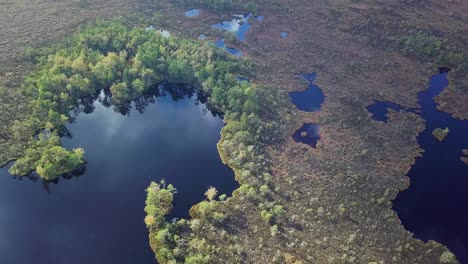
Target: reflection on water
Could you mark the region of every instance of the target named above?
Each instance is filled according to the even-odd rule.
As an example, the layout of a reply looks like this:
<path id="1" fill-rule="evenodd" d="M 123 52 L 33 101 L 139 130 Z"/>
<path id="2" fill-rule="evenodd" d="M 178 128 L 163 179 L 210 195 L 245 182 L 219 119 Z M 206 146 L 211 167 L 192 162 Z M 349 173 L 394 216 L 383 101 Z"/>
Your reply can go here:
<path id="1" fill-rule="evenodd" d="M 233 55 L 237 57 L 241 57 L 243 56 L 243 52 L 240 50 L 233 48 L 227 47 L 225 44 L 225 43 L 224 39 L 221 39 L 215 42 L 215 46 L 219 48 L 223 48 L 227 50 L 226 51 Z"/>
<path id="2" fill-rule="evenodd" d="M 468 149 L 468 121 L 463 121 L 453 118 L 450 114 L 438 111 L 433 98 L 442 92 L 448 84 L 446 71 L 432 77 L 428 89 L 418 94 L 418 98 L 421 109 L 408 109 L 390 102 L 377 102 L 367 108 L 376 120 L 387 122 L 387 108 L 408 111 L 419 114 L 426 122 L 426 128 L 418 137 L 418 143 L 424 150 L 423 156 L 418 158 L 408 174 L 411 183 L 409 189 L 400 193 L 394 202 L 394 208 L 406 229 L 415 234 L 415 237 L 425 241 L 434 240 L 445 245 L 455 254 L 461 263 L 468 263 L 468 215 L 467 211 L 468 205 L 468 166 L 459 159 L 462 155 L 461 149 Z M 437 128 L 444 128 L 449 127 L 450 133 L 441 143 L 432 135 L 432 131 Z"/>
<path id="3" fill-rule="evenodd" d="M 290 98 L 293 103 L 299 110 L 307 112 L 315 112 L 320 111 L 322 103 L 324 102 L 325 97 L 321 89 L 313 83 L 318 73 L 311 73 L 309 74 L 302 74 L 298 76 L 302 78 L 308 82 L 309 86 L 303 91 L 295 91 L 289 93 Z M 310 123 L 306 123 L 292 135 L 293 141 L 303 143 L 315 148 L 320 137 L 320 125 Z"/>
<path id="4" fill-rule="evenodd" d="M 186 11 L 185 14 L 186 17 L 195 17 L 199 15 L 200 11 L 199 9 L 193 9 Z"/>
<path id="5" fill-rule="evenodd" d="M 186 217 L 190 206 L 204 199 L 204 191 L 210 186 L 215 186 L 222 193 L 230 194 L 237 186 L 231 170 L 222 164 L 216 148 L 223 122 L 216 112 L 212 112 L 199 100 L 191 87 L 173 85 L 170 91 L 156 89 L 131 103 L 117 107 L 110 106 L 110 95 L 105 93 L 84 99 L 72 124 L 67 125 L 72 138 L 62 138 L 65 148 L 83 147 L 86 151 L 87 167 L 84 175 L 69 180 L 61 179 L 58 184 L 45 184 L 40 181 L 14 178 L 7 174 L 8 166 L 0 170 L 0 263 L 24 264 L 39 263 L 55 264 L 110 263 L 155 263 L 154 256 L 150 249 L 144 222 L 145 189 L 151 181 L 158 181 L 164 178 L 179 189 L 172 217 Z"/>
<path id="6" fill-rule="evenodd" d="M 305 74 L 298 75 L 307 81 L 309 85 L 305 90 L 301 91 L 296 91 L 289 93 L 290 98 L 294 104 L 299 110 L 309 112 L 315 112 L 320 111 L 321 105 L 324 101 L 325 97 L 322 91 L 323 90 L 313 83 L 317 75 L 317 73 Z"/>
<path id="7" fill-rule="evenodd" d="M 247 78 L 242 76 L 237 76 L 236 79 L 240 82 L 249 82 L 251 81 Z"/>
<path id="8" fill-rule="evenodd" d="M 200 40 L 206 40 L 207 38 L 205 34 L 200 34 L 198 38 Z"/>
<path id="9" fill-rule="evenodd" d="M 235 15 L 236 18 L 235 18 L 230 21 L 225 21 L 218 24 L 213 25 L 213 28 L 224 30 L 234 33 L 239 41 L 244 41 L 245 39 L 246 34 L 251 27 L 248 20 L 252 17 L 251 13 L 246 15 Z"/>
<path id="10" fill-rule="evenodd" d="M 320 139 L 320 126 L 317 124 L 310 123 L 306 123 L 292 135 L 293 141 L 298 142 L 306 144 L 316 149 L 317 143 Z"/>

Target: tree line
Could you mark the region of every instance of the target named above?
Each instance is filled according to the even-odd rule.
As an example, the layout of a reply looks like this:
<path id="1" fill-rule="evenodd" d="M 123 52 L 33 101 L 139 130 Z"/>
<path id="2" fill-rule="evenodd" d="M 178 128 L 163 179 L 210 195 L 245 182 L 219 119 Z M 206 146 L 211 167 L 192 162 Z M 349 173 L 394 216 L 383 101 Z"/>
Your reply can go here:
<path id="1" fill-rule="evenodd" d="M 273 118 L 262 117 L 262 112 L 274 112 L 268 104 L 270 93 L 264 88 L 248 82 L 239 82 L 235 77 L 242 76 L 253 77 L 254 67 L 252 60 L 235 58 L 223 50 L 215 48 L 213 43 L 163 36 L 156 30 L 149 29 L 144 26 L 131 27 L 119 21 L 99 21 L 95 24 L 87 26 L 80 30 L 60 48 L 44 50 L 30 57 L 36 62 L 36 69 L 25 78 L 22 92 L 29 99 L 30 117 L 15 126 L 54 131 L 54 136 L 31 141 L 11 169 L 10 173 L 21 176 L 35 170 L 44 179 L 54 179 L 80 165 L 84 162 L 82 150 L 66 151 L 55 138 L 64 131 L 70 117 L 70 111 L 74 109 L 80 99 L 97 93 L 104 89 L 110 94 L 112 104 L 121 105 L 140 96 L 146 91 L 163 81 L 192 84 L 207 95 L 207 104 L 224 114 L 226 125 L 222 131 L 222 138 L 218 147 L 224 162 L 229 164 L 233 169 L 247 167 L 250 173 L 262 168 L 264 162 L 262 154 L 256 152 L 264 142 L 278 139 L 283 131 Z M 49 153 L 35 150 L 44 149 L 44 145 L 54 147 L 55 151 Z M 41 168 L 56 168 L 46 173 Z"/>
<path id="2" fill-rule="evenodd" d="M 268 158 L 263 150 L 264 146 L 285 137 L 285 128 L 278 121 L 276 93 L 266 87 L 257 85 L 253 82 L 239 81 L 237 76 L 254 77 L 255 67 L 251 60 L 233 56 L 209 42 L 164 36 L 158 31 L 142 25 L 132 27 L 118 21 L 100 21 L 81 29 L 60 48 L 32 51 L 30 58 L 36 62 L 36 68 L 24 81 L 22 92 L 29 102 L 30 114 L 25 120 L 15 123 L 15 130 L 34 131 L 45 130 L 36 139 L 31 136 L 26 148 L 19 150 L 21 155 L 10 169 L 11 174 L 21 176 L 34 171 L 45 180 L 52 180 L 80 168 L 85 162 L 83 149 L 67 150 L 61 146 L 60 140 L 73 111 L 78 111 L 80 103 L 96 96 L 102 89 L 106 93 L 106 103 L 124 107 L 129 101 L 140 97 L 162 82 L 186 83 L 195 87 L 203 94 L 209 107 L 223 113 L 225 125 L 221 132 L 218 148 L 223 162 L 235 171 L 236 178 L 242 185 L 240 192 L 255 193 L 255 189 L 262 189 L 262 193 L 268 193 L 270 180 Z M 215 201 L 217 194 L 214 188 L 207 191 L 208 200 L 193 207 L 190 213 L 196 219 L 170 222 L 164 218 L 171 212 L 175 188 L 170 185 L 152 183 L 148 190 L 145 222 L 148 226 L 151 245 L 160 263 L 205 263 L 210 257 L 193 251 L 186 245 L 178 245 L 189 238 L 198 244 L 196 233 L 187 234 L 188 228 L 196 229 L 201 220 L 221 224 L 228 216 L 218 210 L 219 201 Z M 278 218 L 274 204 L 265 208 L 265 216 L 270 222 Z M 219 200 L 225 200 L 227 195 L 220 195 Z"/>

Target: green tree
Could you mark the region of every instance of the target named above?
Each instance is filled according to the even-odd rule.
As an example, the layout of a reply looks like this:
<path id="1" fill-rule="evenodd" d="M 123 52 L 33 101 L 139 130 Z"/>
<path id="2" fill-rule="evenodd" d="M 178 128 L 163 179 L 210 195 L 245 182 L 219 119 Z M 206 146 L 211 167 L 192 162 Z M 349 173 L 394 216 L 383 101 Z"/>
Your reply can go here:
<path id="1" fill-rule="evenodd" d="M 210 202 L 211 202 L 215 199 L 218 192 L 216 188 L 214 187 L 209 187 L 207 191 L 206 190 L 205 195 Z"/>
<path id="2" fill-rule="evenodd" d="M 60 176 L 73 172 L 78 167 L 84 163 L 83 157 L 84 155 L 84 150 L 80 148 L 74 150 L 70 152 L 60 146 L 54 146 L 45 150 L 40 159 L 36 164 L 36 171 L 43 179 L 48 180 L 54 180 Z"/>

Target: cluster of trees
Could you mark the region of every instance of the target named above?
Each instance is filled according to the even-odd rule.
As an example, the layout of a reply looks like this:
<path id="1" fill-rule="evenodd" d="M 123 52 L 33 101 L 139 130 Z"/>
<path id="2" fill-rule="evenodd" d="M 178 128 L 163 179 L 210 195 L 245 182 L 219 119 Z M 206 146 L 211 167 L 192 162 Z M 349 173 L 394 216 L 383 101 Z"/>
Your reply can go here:
<path id="1" fill-rule="evenodd" d="M 84 162 L 84 150 L 80 148 L 69 151 L 60 146 L 60 137 L 55 133 L 51 134 L 53 135 L 47 136 L 44 134 L 40 134 L 38 140 L 30 147 L 26 149 L 24 156 L 18 159 L 10 169 L 10 173 L 14 175 L 26 175 L 35 170 L 44 180 L 51 181 L 57 179 L 59 176 L 67 174 L 79 168 Z"/>
<path id="2" fill-rule="evenodd" d="M 438 37 L 429 32 L 420 30 L 412 30 L 411 33 L 397 38 L 390 37 L 390 39 L 401 52 L 406 55 L 415 57 L 423 61 L 430 61 L 434 63 L 439 67 L 447 68 L 451 70 L 454 77 L 451 83 L 451 86 L 461 89 L 466 89 L 466 86 L 462 84 L 462 80 L 468 73 L 468 58 L 464 51 L 453 44 L 447 39 Z"/>
<path id="3" fill-rule="evenodd" d="M 433 59 L 441 66 L 451 66 L 452 69 L 463 71 L 468 71 L 468 59 L 464 53 L 451 45 L 449 41 L 446 39 L 439 38 L 429 33 L 422 31 L 418 31 L 413 34 L 404 36 L 399 40 L 399 44 L 404 54 L 415 56 L 422 60 Z"/>
<path id="4" fill-rule="evenodd" d="M 9 161 L 22 155 L 32 139 L 31 135 L 32 135 L 36 132 L 36 128 L 34 124 L 27 126 L 22 122 L 30 113 L 29 109 L 24 102 L 28 102 L 29 99 L 24 97 L 18 89 L 4 87 L 0 82 L 0 150 L 0 166 L 4 166 Z"/>
<path id="5" fill-rule="evenodd" d="M 242 214 L 238 205 L 233 207 L 224 201 L 228 198 L 223 194 L 218 196 L 218 192 L 214 187 L 210 187 L 205 193 L 207 199 L 193 206 L 190 210 L 191 220 L 181 219 L 167 222 L 162 215 L 167 215 L 172 207 L 174 189 L 170 184 L 167 188 L 164 181 L 160 184 L 151 183 L 148 189 L 146 208 L 147 215 L 145 219 L 149 230 L 150 243 L 160 263 L 214 263 L 214 259 L 219 259 L 220 248 L 219 244 L 230 246 L 223 249 L 229 251 L 241 264 L 242 250 L 238 245 L 231 242 L 226 234 L 226 230 L 235 223 L 236 214 Z M 285 208 L 274 201 L 260 202 L 258 206 L 261 211 L 261 216 L 268 225 L 272 237 L 278 236 L 284 230 L 283 225 L 287 220 L 287 213 Z M 235 193 L 242 199 L 246 198 L 251 201 L 260 200 L 257 188 L 244 183 Z M 265 196 L 272 191 L 264 184 L 260 189 L 260 193 Z M 214 233 L 220 237 L 214 240 L 207 237 L 206 232 Z M 265 174 L 264 178 L 271 177 Z"/>
<path id="6" fill-rule="evenodd" d="M 204 97 L 209 107 L 224 114 L 225 127 L 221 130 L 221 138 L 218 147 L 222 160 L 235 171 L 237 180 L 252 191 L 260 189 L 264 195 L 268 195 L 269 187 L 266 182 L 270 181 L 268 160 L 263 150 L 265 144 L 284 138 L 286 131 L 280 123 L 276 108 L 278 103 L 274 93 L 266 88 L 247 81 L 240 82 L 236 76 L 254 77 L 254 64 L 248 59 L 235 57 L 210 43 L 162 35 L 159 31 L 143 27 L 130 27 L 118 21 L 100 21 L 79 31 L 61 48 L 34 53 L 32 57 L 37 63 L 36 69 L 26 78 L 23 88 L 24 95 L 30 100 L 31 116 L 18 126 L 54 131 L 50 137 L 42 135 L 32 143 L 9 171 L 15 175 L 25 175 L 34 169 L 44 179 L 49 180 L 71 172 L 84 164 L 82 149 L 67 151 L 60 146 L 59 137 L 70 117 L 70 112 L 89 98 L 97 98 L 96 94 L 104 89 L 107 103 L 125 106 L 129 101 L 140 97 L 164 81 L 193 85 Z M 221 201 L 215 201 L 218 192 L 212 188 L 206 192 L 208 200 L 193 207 L 191 213 L 194 219 L 190 221 L 182 220 L 168 223 L 165 218 L 171 210 L 175 189 L 170 185 L 152 183 L 149 187 L 145 210 L 147 214 L 145 221 L 150 232 L 151 245 L 161 264 L 173 261 L 189 263 L 203 263 L 208 260 L 207 253 L 190 246 L 189 242 L 180 237 L 189 230 L 195 231 L 198 223 L 207 221 L 214 224 L 221 224 L 228 217 L 217 208 L 227 196 L 219 196 Z M 282 208 L 265 208 L 265 218 L 277 222 Z M 173 94 L 178 95 L 177 85 Z"/>
<path id="7" fill-rule="evenodd" d="M 146 213 L 145 222 L 150 234 L 149 236 L 150 244 L 158 259 L 164 263 L 168 263 L 169 260 L 174 259 L 174 253 L 172 252 L 176 245 L 177 236 L 174 235 L 174 231 L 177 227 L 175 223 L 168 223 L 165 218 L 170 212 L 173 206 L 174 195 L 177 191 L 172 185 L 168 185 L 162 180 L 160 184 L 152 182 L 146 190 L 147 194 L 145 210 Z"/>
<path id="8" fill-rule="evenodd" d="M 24 93 L 31 101 L 30 106 L 32 114 L 24 126 L 34 124 L 38 129 L 47 128 L 59 133 L 64 130 L 69 117 L 69 111 L 75 107 L 80 98 L 95 94 L 104 89 L 109 92 L 113 104 L 120 105 L 140 96 L 146 91 L 163 81 L 192 84 L 205 93 L 209 105 L 225 114 L 226 127 L 222 130 L 223 138 L 219 146 L 226 163 L 229 155 L 241 155 L 236 164 L 244 162 L 246 154 L 251 157 L 260 156 L 254 153 L 259 141 L 265 140 L 266 130 L 277 126 L 273 121 L 263 120 L 260 116 L 259 102 L 264 100 L 258 91 L 262 89 L 248 82 L 239 82 L 235 76 L 252 76 L 253 66 L 251 60 L 236 58 L 208 43 L 165 36 L 154 30 L 149 30 L 144 27 L 131 28 L 118 21 L 102 22 L 86 27 L 80 31 L 63 48 L 33 57 L 37 62 L 36 70 L 26 78 L 23 89 Z M 57 170 L 55 175 L 46 175 L 38 171 L 41 176 L 46 179 L 58 177 L 64 170 Z M 11 169 L 13 175 L 25 175 L 26 169 Z M 31 164 L 39 162 L 39 157 L 30 154 Z M 52 154 L 48 156 L 52 165 L 59 160 Z M 39 149 L 38 144 L 31 144 L 30 149 Z M 263 164 L 251 160 L 252 164 Z M 69 158 L 75 157 L 70 152 Z"/>
<path id="9" fill-rule="evenodd" d="M 209 187 L 205 194 L 208 199 L 191 208 L 190 213 L 193 218 L 192 220 L 166 221 L 165 217 L 170 213 L 176 190 L 172 185 L 166 185 L 164 180 L 159 183 L 152 182 L 147 189 L 147 195 L 145 211 L 146 213 L 145 222 L 149 231 L 149 236 L 150 244 L 157 258 L 160 263 L 188 263 L 197 264 L 210 263 L 211 258 L 210 255 L 215 248 L 213 245 L 208 245 L 206 240 L 197 235 L 197 232 L 203 232 L 203 221 L 207 220 L 216 223 L 222 223 L 226 217 L 223 213 L 217 212 L 218 201 L 216 199 L 218 192 L 214 187 Z M 218 197 L 221 201 L 225 199 L 225 194 Z M 186 231 L 192 231 L 190 234 Z"/>
<path id="10" fill-rule="evenodd" d="M 464 51 L 463 42 L 458 43 L 439 34 L 428 29 L 416 27 L 408 20 L 394 21 L 383 18 L 381 16 L 371 15 L 364 24 L 353 26 L 353 32 L 372 36 L 372 43 L 380 48 L 384 47 L 394 49 L 407 56 L 412 57 L 424 62 L 429 62 L 435 64 L 435 68 L 441 67 L 450 69 L 452 76 L 450 86 L 459 89 L 466 89 L 467 85 L 463 85 L 462 81 L 468 73 L 468 57 Z"/>

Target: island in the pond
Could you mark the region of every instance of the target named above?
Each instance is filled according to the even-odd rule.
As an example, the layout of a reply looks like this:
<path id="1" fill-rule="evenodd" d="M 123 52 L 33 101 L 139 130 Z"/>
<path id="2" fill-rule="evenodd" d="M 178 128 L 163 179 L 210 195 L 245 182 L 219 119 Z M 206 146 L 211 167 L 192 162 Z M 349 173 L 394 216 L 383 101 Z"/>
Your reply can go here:
<path id="1" fill-rule="evenodd" d="M 0 175 L 0 263 L 30 264 L 119 263 L 392 263 L 451 264 L 468 262 L 468 231 L 466 210 L 468 181 L 468 45 L 468 1 L 404 1 L 206 0 L 14 1 L 3 2 L 0 9 Z"/>
<path id="2" fill-rule="evenodd" d="M 441 129 L 443 128 L 437 128 L 433 130 L 432 133 L 435 138 L 440 141 L 443 141 L 447 135 L 448 135 L 450 131 L 449 128 Z"/>

